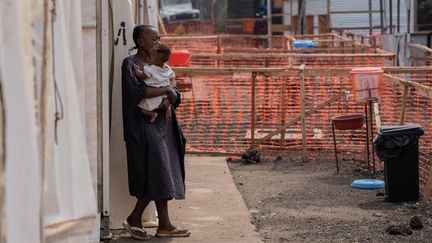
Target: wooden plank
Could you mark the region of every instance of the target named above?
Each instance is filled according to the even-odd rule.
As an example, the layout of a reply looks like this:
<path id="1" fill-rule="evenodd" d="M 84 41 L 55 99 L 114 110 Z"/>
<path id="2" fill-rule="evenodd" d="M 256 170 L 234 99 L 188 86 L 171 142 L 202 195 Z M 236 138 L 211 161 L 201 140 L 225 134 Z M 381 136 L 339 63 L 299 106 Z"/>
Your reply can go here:
<path id="1" fill-rule="evenodd" d="M 291 31 L 291 25 L 277 24 L 272 24 L 272 31 L 274 32 L 278 32 Z"/>
<path id="2" fill-rule="evenodd" d="M 162 35 L 166 35 L 167 33 L 165 26 L 161 17 L 158 11 L 157 14 L 157 18 L 160 31 L 160 32 Z"/>
<path id="3" fill-rule="evenodd" d="M 305 90 L 304 69 L 305 67 L 303 63 L 300 67 L 300 112 L 301 120 L 302 140 L 302 153 L 303 161 L 306 161 L 307 157 L 307 153 L 306 134 L 306 124 L 305 105 L 306 105 Z"/>
<path id="4" fill-rule="evenodd" d="M 161 41 L 169 41 L 186 40 L 217 40 L 219 37 L 217 35 L 213 35 L 211 36 L 172 36 L 174 37 L 168 36 L 161 36 Z"/>
<path id="5" fill-rule="evenodd" d="M 295 66 L 296 67 L 276 68 L 254 68 L 232 67 L 172 67 L 178 76 L 187 75 L 208 75 L 215 74 L 224 75 L 236 73 L 244 73 L 253 72 L 269 74 L 275 74 L 283 76 L 288 76 L 293 74 L 298 73 L 299 67 Z M 343 76 L 348 75 L 352 68 L 346 67 L 332 67 L 331 69 L 328 67 L 305 67 L 305 75 L 338 75 Z M 383 76 L 389 75 L 389 81 L 395 77 L 389 74 L 394 73 L 425 73 L 423 74 L 431 73 L 430 67 L 381 67 L 386 74 Z M 429 88 L 426 86 L 422 86 L 427 90 Z"/>
<path id="6" fill-rule="evenodd" d="M 314 17 L 313 15 L 310 15 L 306 16 L 306 34 L 314 34 Z"/>
<path id="7" fill-rule="evenodd" d="M 399 125 L 403 125 L 404 124 L 405 116 L 406 104 L 408 95 L 409 87 L 408 85 L 404 85 L 403 95 L 402 106 L 399 119 Z"/>
<path id="8" fill-rule="evenodd" d="M 305 117 L 306 117 L 321 109 L 337 100 L 346 95 L 345 91 L 342 91 L 330 97 L 330 98 L 316 106 L 306 112 L 305 113 Z M 268 134 L 264 137 L 257 141 L 257 144 L 260 144 L 269 139 L 283 130 L 297 123 L 301 120 L 301 116 L 297 116 L 296 118 L 291 119 L 288 123 L 284 125 L 272 132 Z"/>
<path id="9" fill-rule="evenodd" d="M 320 34 L 324 33 L 328 33 L 330 31 L 329 28 L 329 19 L 328 15 L 318 15 L 318 26 L 319 32 Z"/>
<path id="10" fill-rule="evenodd" d="M 376 58 L 385 57 L 390 59 L 394 58 L 394 54 L 372 53 L 356 53 L 352 54 L 352 53 L 348 54 L 338 53 L 334 54 L 330 53 L 313 53 L 309 54 L 301 53 L 224 53 L 220 54 L 208 53 L 195 53 L 191 54 L 192 58 L 207 58 L 211 60 L 255 60 L 258 58 L 265 58 L 263 57 L 272 58 L 279 58 L 286 57 L 284 58 L 295 57 L 301 57 L 308 58 L 306 57 L 325 58 L 340 58 L 345 57 L 349 58 L 356 57 L 362 57 L 366 58 L 367 57 Z"/>
<path id="11" fill-rule="evenodd" d="M 396 84 L 401 85 L 406 85 L 415 89 L 418 95 L 428 98 L 432 98 L 432 88 L 427 86 L 416 83 L 409 81 L 407 81 L 401 78 L 392 76 L 393 75 L 384 74 L 383 76 L 388 80 Z"/>
<path id="12" fill-rule="evenodd" d="M 292 16 L 291 21 L 291 28 L 292 26 L 291 31 L 293 33 L 297 33 L 298 24 L 299 20 L 298 16 Z"/>
<path id="13" fill-rule="evenodd" d="M 272 16 L 275 17 L 280 17 L 291 16 L 291 14 L 287 13 L 273 13 Z"/>
<path id="14" fill-rule="evenodd" d="M 221 152 L 210 152 L 192 151 L 186 151 L 186 154 L 200 155 L 211 156 L 232 156 L 241 157 L 242 155 L 241 153 L 237 153 Z"/>

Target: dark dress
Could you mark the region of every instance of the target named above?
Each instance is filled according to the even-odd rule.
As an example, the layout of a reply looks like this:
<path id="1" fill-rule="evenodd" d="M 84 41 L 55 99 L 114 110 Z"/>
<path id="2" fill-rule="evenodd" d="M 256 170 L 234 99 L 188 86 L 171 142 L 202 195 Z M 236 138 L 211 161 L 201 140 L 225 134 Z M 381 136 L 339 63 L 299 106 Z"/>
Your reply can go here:
<path id="1" fill-rule="evenodd" d="M 145 97 L 147 86 L 143 81 L 136 78 L 133 69 L 133 63 L 143 67 L 133 56 L 123 59 L 122 70 L 122 98 L 123 118 L 124 140 L 126 144 L 128 171 L 129 190 L 131 195 L 144 200 L 163 200 L 175 198 L 180 199 L 185 199 L 185 176 L 184 163 L 185 145 L 186 141 L 180 128 L 178 122 L 175 112 L 181 101 L 179 92 L 177 91 L 178 99 L 172 107 L 172 119 L 166 120 L 164 111 L 159 111 L 158 117 L 154 123 L 149 123 L 149 117 L 142 114 L 138 106 L 139 102 Z"/>

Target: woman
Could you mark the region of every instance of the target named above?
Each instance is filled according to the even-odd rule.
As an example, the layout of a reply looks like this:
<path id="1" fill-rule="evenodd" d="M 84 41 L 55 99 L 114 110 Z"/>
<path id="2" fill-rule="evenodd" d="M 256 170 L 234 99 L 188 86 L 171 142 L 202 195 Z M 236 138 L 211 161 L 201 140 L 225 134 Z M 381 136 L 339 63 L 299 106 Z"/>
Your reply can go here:
<path id="1" fill-rule="evenodd" d="M 191 235 L 189 231 L 175 226 L 171 223 L 168 211 L 168 199 L 185 199 L 185 183 L 184 160 L 185 140 L 178 124 L 174 110 L 172 110 L 172 119 L 167 119 L 164 114 L 166 109 L 171 107 L 176 108 L 180 103 L 180 94 L 174 87 L 165 87 L 159 88 L 149 87 L 135 76 L 133 65 L 137 65 L 142 69 L 148 62 L 150 49 L 159 44 L 160 38 L 158 31 L 152 26 L 141 25 L 134 28 L 133 37 L 137 50 L 137 54 L 124 59 L 122 66 L 122 95 L 124 139 L 126 143 L 128 171 L 129 193 L 137 198 L 136 206 L 123 224 L 125 228 L 134 238 L 142 240 L 148 239 L 145 229 L 142 227 L 141 218 L 144 210 L 151 201 L 155 201 L 159 220 L 159 224 L 156 235 L 160 237 L 183 237 Z M 158 109 L 154 111 L 159 113 L 157 118 L 152 124 L 149 117 L 142 114 L 138 105 L 143 98 L 152 98 L 166 94 L 168 98 L 164 99 Z"/>

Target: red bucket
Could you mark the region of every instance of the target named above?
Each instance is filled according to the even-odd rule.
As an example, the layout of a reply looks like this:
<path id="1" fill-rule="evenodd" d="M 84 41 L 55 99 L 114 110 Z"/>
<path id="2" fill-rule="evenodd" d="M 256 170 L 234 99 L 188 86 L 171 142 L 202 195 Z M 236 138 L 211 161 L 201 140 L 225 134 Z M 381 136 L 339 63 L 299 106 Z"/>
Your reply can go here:
<path id="1" fill-rule="evenodd" d="M 168 61 L 168 63 L 169 65 L 174 67 L 189 66 L 190 64 L 190 52 L 186 50 L 179 50 L 177 51 L 171 51 L 171 55 Z"/>
<path id="2" fill-rule="evenodd" d="M 336 129 L 344 130 L 351 129 L 355 129 L 362 128 L 364 121 L 364 115 L 360 113 L 356 113 L 356 114 L 345 115 L 332 118 L 332 121 Z"/>

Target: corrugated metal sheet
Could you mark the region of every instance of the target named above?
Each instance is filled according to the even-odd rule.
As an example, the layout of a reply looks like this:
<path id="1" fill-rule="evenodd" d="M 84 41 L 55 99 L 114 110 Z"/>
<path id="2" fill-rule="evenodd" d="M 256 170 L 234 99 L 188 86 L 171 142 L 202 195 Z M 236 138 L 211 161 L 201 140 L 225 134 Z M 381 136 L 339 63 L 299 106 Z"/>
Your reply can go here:
<path id="1" fill-rule="evenodd" d="M 331 28 L 354 27 L 369 27 L 369 13 L 350 13 L 348 14 L 331 14 Z M 355 1 L 339 0 L 331 0 L 330 11 L 350 11 L 363 10 L 367 11 L 369 9 L 368 4 L 368 0 Z M 306 15 L 314 15 L 327 14 L 327 0 L 306 0 Z M 407 15 L 406 0 L 400 0 L 400 32 L 407 32 Z M 383 0 L 384 4 L 384 26 L 389 25 L 389 0 Z M 393 0 L 392 8 L 393 16 L 393 25 L 396 33 L 397 15 L 397 0 Z M 376 13 L 372 13 L 372 26 L 381 26 L 380 16 L 380 12 Z M 293 15 L 297 15 L 298 0 L 292 0 L 292 11 Z M 410 23 L 411 27 L 411 31 L 413 30 L 414 16 L 413 10 L 414 0 L 411 0 L 411 18 Z M 372 10 L 380 10 L 380 0 L 372 0 Z M 291 13 L 291 5 L 290 1 L 285 1 L 284 8 L 284 13 Z M 284 24 L 290 24 L 290 17 L 284 17 Z M 316 16 L 314 22 L 315 32 L 317 32 L 318 24 Z M 365 30 L 367 34 L 369 30 Z"/>
<path id="2" fill-rule="evenodd" d="M 306 0 L 306 15 L 318 15 L 327 14 L 327 0 Z"/>

